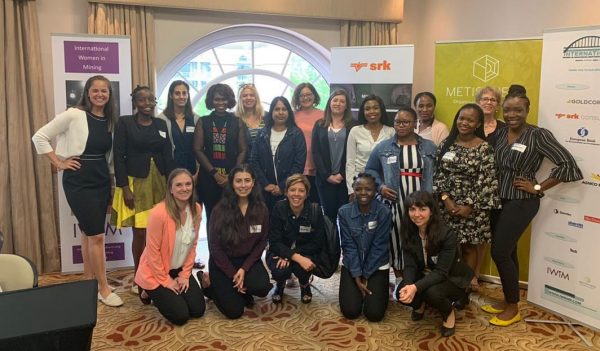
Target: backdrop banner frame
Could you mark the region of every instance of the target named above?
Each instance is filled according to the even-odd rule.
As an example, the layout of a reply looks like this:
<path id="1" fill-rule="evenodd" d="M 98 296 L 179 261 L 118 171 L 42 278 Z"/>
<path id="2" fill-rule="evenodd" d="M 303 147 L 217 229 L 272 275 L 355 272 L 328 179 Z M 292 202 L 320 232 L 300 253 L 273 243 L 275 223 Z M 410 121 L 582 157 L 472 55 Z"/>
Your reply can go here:
<path id="1" fill-rule="evenodd" d="M 96 75 L 102 75 L 109 79 L 116 99 L 120 115 L 132 114 L 132 106 L 129 94 L 132 86 L 131 69 L 131 49 L 130 36 L 112 36 L 77 34 L 51 34 L 53 69 L 53 81 L 55 114 L 59 114 L 71 106 L 76 105 L 81 95 L 86 80 L 90 77 Z M 60 227 L 61 269 L 62 273 L 83 271 L 80 240 L 81 232 L 66 200 L 62 185 L 62 172 L 58 172 L 58 179 L 59 221 Z M 106 267 L 110 269 L 133 266 L 133 258 L 131 252 L 132 233 L 130 228 L 117 229 L 109 224 L 110 214 L 110 205 L 107 210 L 105 251 L 106 249 Z"/>

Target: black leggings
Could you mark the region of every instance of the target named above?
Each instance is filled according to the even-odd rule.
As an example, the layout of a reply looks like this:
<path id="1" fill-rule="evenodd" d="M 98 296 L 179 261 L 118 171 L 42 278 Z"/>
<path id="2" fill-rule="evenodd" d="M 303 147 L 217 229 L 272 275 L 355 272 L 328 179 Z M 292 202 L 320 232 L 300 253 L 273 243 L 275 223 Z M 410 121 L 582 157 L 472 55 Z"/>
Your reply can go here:
<path id="1" fill-rule="evenodd" d="M 192 276 L 189 277 L 189 287 L 186 293 L 177 294 L 168 288 L 161 286 L 153 290 L 146 290 L 147 294 L 152 300 L 154 305 L 165 318 L 175 325 L 182 325 L 186 323 L 189 318 L 194 318 L 203 317 L 205 310 L 205 302 L 203 293 L 195 278 Z M 174 279 L 176 278 L 181 269 L 173 269 L 168 274 Z"/>
<path id="2" fill-rule="evenodd" d="M 209 274 L 211 283 L 210 287 L 206 289 L 207 296 L 213 299 L 217 307 L 227 318 L 234 319 L 240 318 L 243 314 L 246 301 L 246 294 L 251 295 L 264 297 L 268 294 L 272 287 L 269 276 L 261 260 L 255 262 L 245 274 L 244 285 L 247 289 L 245 294 L 240 293 L 233 286 L 232 278 L 228 276 L 218 268 L 212 259 L 209 259 Z M 234 267 L 239 268 L 243 263 L 245 258 L 235 258 L 231 260 Z"/>
<path id="3" fill-rule="evenodd" d="M 410 306 L 414 309 L 418 309 L 425 303 L 440 312 L 444 321 L 448 318 L 453 309 L 452 303 L 466 298 L 466 292 L 464 288 L 460 288 L 448 280 L 443 281 L 443 282 L 433 285 L 422 291 L 417 291 L 411 303 L 401 303 L 405 305 Z M 406 280 L 403 280 L 397 288 L 398 290 L 402 288 L 406 285 Z"/>
<path id="4" fill-rule="evenodd" d="M 373 295 L 367 295 L 363 297 L 354 279 L 346 268 L 342 265 L 341 272 L 339 290 L 339 302 L 341 311 L 345 318 L 350 319 L 356 319 L 362 312 L 369 321 L 378 322 L 383 319 L 389 302 L 389 270 L 377 270 L 367 281 L 367 286 Z"/>
<path id="5" fill-rule="evenodd" d="M 491 247 L 491 255 L 497 267 L 500 276 L 506 303 L 519 303 L 519 269 L 517 253 L 517 247 L 518 241 L 524 231 L 537 213 L 540 205 L 540 198 L 536 198 L 513 200 L 502 200 L 502 210 L 492 212 L 493 233 Z"/>

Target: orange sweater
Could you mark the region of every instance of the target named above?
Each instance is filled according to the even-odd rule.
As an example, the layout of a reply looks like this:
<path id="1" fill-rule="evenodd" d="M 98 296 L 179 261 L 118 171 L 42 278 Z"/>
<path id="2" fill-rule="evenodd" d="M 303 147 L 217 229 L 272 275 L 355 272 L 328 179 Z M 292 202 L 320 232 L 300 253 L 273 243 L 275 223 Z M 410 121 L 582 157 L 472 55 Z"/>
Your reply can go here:
<path id="1" fill-rule="evenodd" d="M 151 290 L 158 288 L 161 285 L 165 287 L 170 280 L 169 272 L 176 234 L 176 226 L 175 222 L 168 213 L 164 201 L 156 205 L 151 211 L 149 216 L 146 237 L 146 246 L 140 260 L 137 272 L 135 276 L 135 282 L 144 289 Z M 189 279 L 191 274 L 195 258 L 200 218 L 197 219 L 194 229 L 195 236 L 194 241 L 180 272 L 178 276 L 182 278 Z M 201 217 L 202 210 L 200 205 L 196 204 L 198 216 Z"/>

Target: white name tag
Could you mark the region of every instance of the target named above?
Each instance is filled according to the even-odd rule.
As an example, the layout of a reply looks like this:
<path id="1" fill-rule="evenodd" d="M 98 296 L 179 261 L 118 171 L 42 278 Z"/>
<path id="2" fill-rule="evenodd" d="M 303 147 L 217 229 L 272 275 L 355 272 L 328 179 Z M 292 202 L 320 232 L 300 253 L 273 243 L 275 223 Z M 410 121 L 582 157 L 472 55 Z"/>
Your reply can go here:
<path id="1" fill-rule="evenodd" d="M 397 156 L 391 156 L 387 158 L 387 164 L 392 164 L 397 162 Z"/>
<path id="2" fill-rule="evenodd" d="M 159 135 L 164 138 L 166 138 L 166 132 L 162 131 L 158 131 Z"/>
<path id="3" fill-rule="evenodd" d="M 368 229 L 371 230 L 375 229 L 377 226 L 377 221 L 371 221 L 369 222 L 368 223 Z"/>
<path id="4" fill-rule="evenodd" d="M 260 233 L 262 229 L 262 225 L 250 225 L 250 231 L 251 235 L 253 233 Z"/>
<path id="5" fill-rule="evenodd" d="M 526 150 L 527 146 L 519 143 L 514 143 L 511 148 L 511 150 L 515 150 L 522 153 Z"/>
<path id="6" fill-rule="evenodd" d="M 442 159 L 446 161 L 454 161 L 455 157 L 456 157 L 456 153 L 451 151 L 447 151 L 443 156 Z"/>
<path id="7" fill-rule="evenodd" d="M 310 233 L 311 231 L 311 226 L 300 226 L 299 228 L 299 232 L 302 233 Z"/>
<path id="8" fill-rule="evenodd" d="M 187 126 L 185 131 L 188 133 L 193 133 L 195 129 L 195 127 L 193 126 Z"/>

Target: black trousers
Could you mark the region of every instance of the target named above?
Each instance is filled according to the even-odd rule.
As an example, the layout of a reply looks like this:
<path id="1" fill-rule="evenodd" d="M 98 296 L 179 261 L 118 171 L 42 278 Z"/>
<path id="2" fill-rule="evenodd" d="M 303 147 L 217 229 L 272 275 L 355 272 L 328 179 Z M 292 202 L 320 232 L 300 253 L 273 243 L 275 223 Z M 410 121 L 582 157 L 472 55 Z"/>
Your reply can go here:
<path id="1" fill-rule="evenodd" d="M 501 280 L 506 303 L 519 303 L 519 269 L 517 251 L 517 245 L 520 237 L 537 213 L 539 209 L 540 199 L 536 197 L 537 198 L 514 200 L 502 200 L 502 209 L 497 211 L 492 211 L 492 218 L 493 230 L 491 248 L 491 255 L 497 267 Z"/>
<path id="2" fill-rule="evenodd" d="M 306 176 L 309 181 L 310 185 L 309 201 L 313 203 L 316 203 L 321 204 L 316 184 L 316 178 L 317 177 L 308 175 Z"/>
<path id="3" fill-rule="evenodd" d="M 168 288 L 161 286 L 153 290 L 145 290 L 152 300 L 154 305 L 165 318 L 175 325 L 183 325 L 191 318 L 203 317 L 205 310 L 205 300 L 202 290 L 194 277 L 190 275 L 189 280 L 189 287 L 186 293 L 177 294 Z M 168 273 L 174 280 L 181 269 L 174 269 Z"/>
<path id="4" fill-rule="evenodd" d="M 311 274 L 312 273 L 305 270 L 296 262 L 290 260 L 288 267 L 281 269 L 277 268 L 276 265 L 278 260 L 273 259 L 272 255 L 267 254 L 267 265 L 271 273 L 272 279 L 276 281 L 278 285 L 285 284 L 285 281 L 290 278 L 292 273 L 298 278 L 300 285 L 305 286 L 309 281 Z"/>
<path id="5" fill-rule="evenodd" d="M 362 312 L 369 321 L 378 322 L 383 319 L 389 302 L 389 270 L 379 270 L 372 275 L 367 281 L 367 287 L 373 294 L 363 297 L 354 279 L 346 268 L 342 265 L 341 272 L 339 290 L 339 302 L 341 311 L 345 318 L 350 319 L 355 319 L 359 317 Z"/>
<path id="6" fill-rule="evenodd" d="M 207 296 L 213 299 L 217 307 L 227 318 L 234 319 L 240 318 L 244 311 L 246 300 L 246 295 L 264 297 L 268 294 L 272 287 L 269 276 L 261 260 L 254 263 L 251 267 L 245 274 L 244 285 L 247 289 L 245 294 L 240 293 L 233 286 L 232 278 L 228 277 L 225 273 L 218 268 L 212 259 L 209 259 L 209 272 L 211 284 L 207 291 Z M 232 260 L 232 264 L 237 268 L 241 267 L 245 258 L 236 258 Z"/>
<path id="7" fill-rule="evenodd" d="M 405 305 L 410 306 L 414 309 L 418 309 L 425 303 L 440 312 L 444 321 L 449 316 L 453 309 L 452 302 L 466 298 L 466 289 L 460 288 L 448 280 L 442 282 L 431 286 L 423 291 L 417 291 L 412 302 L 407 304 L 403 303 Z M 406 285 L 406 280 L 403 280 L 398 287 L 399 290 Z"/>
<path id="8" fill-rule="evenodd" d="M 337 213 L 340 207 L 347 203 L 348 203 L 348 194 L 345 179 L 339 184 L 332 184 L 316 176 L 316 183 L 319 196 L 325 214 L 331 219 L 333 223 L 336 223 Z"/>

